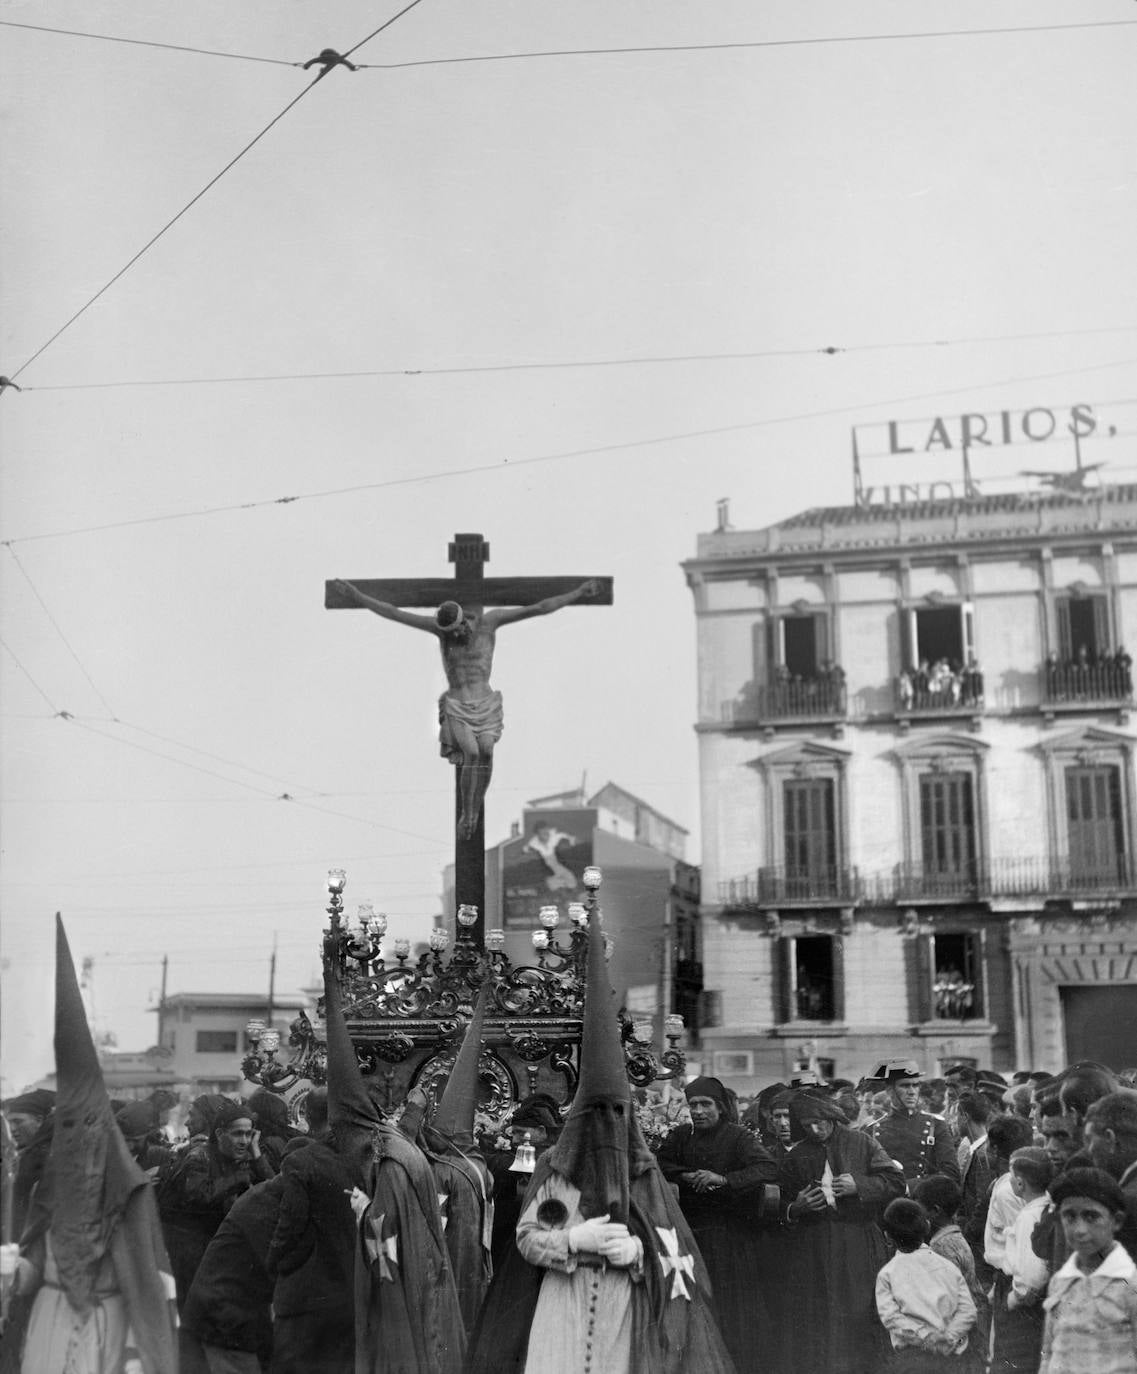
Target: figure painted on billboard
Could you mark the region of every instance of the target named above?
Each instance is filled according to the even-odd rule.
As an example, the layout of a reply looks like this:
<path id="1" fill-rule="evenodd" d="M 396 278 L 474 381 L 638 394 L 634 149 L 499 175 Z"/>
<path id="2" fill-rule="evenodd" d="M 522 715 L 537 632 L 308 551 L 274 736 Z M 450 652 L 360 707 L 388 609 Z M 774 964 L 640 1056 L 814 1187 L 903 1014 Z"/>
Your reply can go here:
<path id="1" fill-rule="evenodd" d="M 475 834 L 492 771 L 493 749 L 503 730 L 502 696 L 489 685 L 498 628 L 504 625 L 547 614 L 598 595 L 601 584 L 591 578 L 572 591 L 524 606 L 489 610 L 474 602 L 463 606 L 453 601 L 442 602 L 434 616 L 417 615 L 364 594 L 350 582 L 338 580 L 333 584 L 342 596 L 386 619 L 431 633 L 439 640 L 448 687 L 439 699 L 439 740 L 442 755 L 456 767 L 460 809 L 458 833 L 467 840 Z"/>
<path id="2" fill-rule="evenodd" d="M 523 848 L 537 854 L 549 871 L 544 880 L 546 888 L 550 891 L 561 889 L 576 890 L 580 884 L 577 876 L 558 858 L 557 849 L 561 844 L 575 845 L 577 841 L 575 836 L 560 830 L 547 821 L 541 821 L 537 825 L 534 833 L 527 841 Z"/>

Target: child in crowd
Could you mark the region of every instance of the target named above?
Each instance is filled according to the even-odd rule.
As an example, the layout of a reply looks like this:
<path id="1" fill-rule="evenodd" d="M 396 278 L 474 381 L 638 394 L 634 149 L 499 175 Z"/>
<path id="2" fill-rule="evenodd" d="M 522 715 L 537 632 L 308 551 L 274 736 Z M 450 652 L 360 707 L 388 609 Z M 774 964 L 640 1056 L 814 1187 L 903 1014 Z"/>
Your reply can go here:
<path id="1" fill-rule="evenodd" d="M 1046 1315 L 1040 1374 L 1137 1374 L 1137 1266 L 1115 1238 L 1125 1219 L 1125 1198 L 1117 1182 L 1101 1169 L 1075 1168 L 1066 1171 L 1055 1183 L 1051 1193 L 1071 1256 L 1053 1277 L 1044 1303 Z"/>
<path id="2" fill-rule="evenodd" d="M 990 1325 L 990 1316 L 986 1293 L 977 1276 L 973 1252 L 955 1221 L 962 1201 L 962 1188 L 954 1181 L 944 1174 L 933 1174 L 917 1181 L 913 1188 L 913 1197 L 924 1209 L 928 1218 L 930 1235 L 929 1246 L 932 1251 L 956 1265 L 962 1274 L 977 1310 L 975 1333 L 969 1344 L 974 1352 L 984 1352 L 975 1362 L 981 1366 L 988 1346 Z"/>
<path id="3" fill-rule="evenodd" d="M 1053 1176 L 1053 1165 L 1045 1151 L 1035 1146 L 1014 1151 L 1010 1160 L 1010 1187 L 1023 1206 L 1007 1230 L 1002 1274 L 997 1275 L 992 1306 L 993 1336 L 991 1374 L 1010 1374 L 1014 1371 L 1037 1370 L 1041 1346 L 1043 1322 L 1042 1300 L 1045 1295 L 1049 1274 L 1046 1262 L 1035 1255 L 1031 1242 L 1032 1235 L 1049 1202 L 1047 1190 Z"/>
<path id="4" fill-rule="evenodd" d="M 883 1214 L 883 1229 L 897 1246 L 897 1253 L 881 1268 L 876 1281 L 876 1309 L 892 1343 L 891 1374 L 942 1374 L 961 1370 L 977 1311 L 962 1273 L 954 1264 L 932 1251 L 926 1242 L 929 1227 L 927 1215 L 919 1203 L 903 1197 L 891 1201 Z"/>

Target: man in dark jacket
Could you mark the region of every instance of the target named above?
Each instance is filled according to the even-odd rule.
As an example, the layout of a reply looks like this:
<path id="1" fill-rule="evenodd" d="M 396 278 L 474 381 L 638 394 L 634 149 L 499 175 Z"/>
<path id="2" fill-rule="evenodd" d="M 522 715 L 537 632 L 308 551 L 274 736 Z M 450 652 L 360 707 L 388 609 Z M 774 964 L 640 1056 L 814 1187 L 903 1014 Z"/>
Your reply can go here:
<path id="1" fill-rule="evenodd" d="M 1132 1257 L 1137 1256 L 1137 1091 L 1122 1088 L 1101 1098 L 1090 1106 L 1086 1117 L 1085 1132 L 1086 1149 L 1095 1167 L 1103 1169 L 1118 1181 L 1125 1199 L 1126 1221 L 1117 1238 Z"/>
<path id="2" fill-rule="evenodd" d="M 328 1126 L 327 1090 L 316 1088 L 308 1094 L 305 1104 L 310 1136 L 302 1149 L 293 1141 L 286 1147 L 281 1166 L 281 1203 L 267 1258 L 268 1273 L 276 1279 L 273 1300 L 275 1324 L 271 1373 L 280 1374 L 352 1374 L 355 1352 L 355 1222 L 349 1199 L 353 1188 L 353 1174 L 338 1152 Z"/>
<path id="3" fill-rule="evenodd" d="M 280 1207 L 282 1183 L 279 1178 L 254 1187 L 236 1199 L 205 1250 L 185 1302 L 181 1325 L 182 1374 L 201 1369 L 201 1358 L 210 1374 L 263 1374 L 273 1349 L 272 1299 L 274 1286 L 264 1265 Z M 187 1348 L 199 1341 L 199 1349 Z"/>
<path id="4" fill-rule="evenodd" d="M 871 1077 L 890 1092 L 890 1109 L 887 1115 L 865 1128 L 868 1135 L 879 1144 L 888 1156 L 902 1167 L 908 1189 L 921 1178 L 934 1174 L 943 1174 L 960 1183 L 960 1170 L 950 1130 L 944 1121 L 919 1110 L 919 1094 L 924 1075 L 915 1061 L 908 1059 L 889 1059 L 880 1064 Z"/>
<path id="5" fill-rule="evenodd" d="M 12 1189 L 12 1212 L 11 1233 L 5 1240 L 18 1241 L 24 1226 L 35 1190 L 42 1176 L 51 1147 L 55 1093 L 45 1089 L 36 1089 L 5 1101 L 3 1108 L 17 1153 L 16 1171 Z"/>
<path id="6" fill-rule="evenodd" d="M 274 1173 L 259 1150 L 259 1142 L 248 1108 L 228 1101 L 216 1113 L 209 1138 L 190 1146 L 172 1167 L 169 1177 L 159 1180 L 158 1198 L 164 1232 L 176 1283 L 179 1312 L 185 1304 L 194 1275 L 208 1245 L 237 1198 L 257 1182 L 267 1181 Z"/>

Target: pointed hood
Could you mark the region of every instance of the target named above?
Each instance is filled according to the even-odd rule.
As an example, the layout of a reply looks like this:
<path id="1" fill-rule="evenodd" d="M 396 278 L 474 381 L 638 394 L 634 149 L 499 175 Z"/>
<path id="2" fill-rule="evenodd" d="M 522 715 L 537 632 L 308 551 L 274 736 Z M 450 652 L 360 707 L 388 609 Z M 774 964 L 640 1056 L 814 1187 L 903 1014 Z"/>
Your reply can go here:
<path id="1" fill-rule="evenodd" d="M 433 1129 L 447 1138 L 462 1151 L 472 1149 L 474 1144 L 473 1127 L 478 1098 L 479 1074 L 479 1061 L 482 1048 L 483 1027 L 490 986 L 488 979 L 482 983 L 464 1039 L 431 1124 Z"/>
<path id="2" fill-rule="evenodd" d="M 325 1027 L 327 1060 L 328 1119 L 338 1150 L 353 1170 L 362 1176 L 371 1153 L 371 1145 L 375 1130 L 382 1120 L 381 1114 L 367 1092 L 344 1017 L 341 991 L 336 971 L 329 961 L 325 959 L 324 972 L 325 1002 Z"/>
<path id="3" fill-rule="evenodd" d="M 117 1128 L 86 1017 L 69 945 L 61 919 L 56 915 L 56 994 L 54 1043 L 57 1080 L 56 1108 L 49 1164 L 52 1199 L 51 1229 L 60 1285 L 73 1307 L 85 1313 L 92 1305 L 96 1274 L 132 1192 L 146 1187 L 146 1178 L 131 1156 L 121 1133 Z"/>
<path id="4" fill-rule="evenodd" d="M 585 998 L 578 1083 L 572 1106 L 559 1140 L 547 1154 L 548 1165 L 581 1191 L 580 1208 L 585 1217 L 609 1214 L 613 1220 L 628 1221 L 630 1176 L 639 1174 L 653 1163 L 633 1113 L 625 1058 L 607 966 L 604 937 L 598 908 L 593 910 L 589 921 Z"/>

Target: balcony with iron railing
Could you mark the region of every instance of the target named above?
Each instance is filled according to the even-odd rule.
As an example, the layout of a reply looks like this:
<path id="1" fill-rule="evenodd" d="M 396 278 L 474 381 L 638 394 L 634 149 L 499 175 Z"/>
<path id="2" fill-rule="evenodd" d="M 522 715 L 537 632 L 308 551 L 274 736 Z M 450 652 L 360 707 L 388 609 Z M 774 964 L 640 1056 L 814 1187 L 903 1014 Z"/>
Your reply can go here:
<path id="1" fill-rule="evenodd" d="M 1073 900 L 1118 897 L 1132 894 L 1137 888 L 1137 866 L 1131 856 L 1120 854 L 1101 861 L 1066 858 L 1026 857 L 999 857 L 947 867 L 900 863 L 889 873 L 868 875 L 862 882 L 864 901 L 879 903 L 962 902 L 1003 898 L 1030 897 Z"/>
<path id="2" fill-rule="evenodd" d="M 1051 659 L 1041 671 L 1041 699 L 1047 709 L 1076 710 L 1105 706 L 1131 705 L 1133 701 L 1133 679 L 1131 662 L 1127 654 L 1119 654 L 1093 662 L 1076 660 L 1063 663 Z"/>
<path id="3" fill-rule="evenodd" d="M 724 908 L 743 911 L 784 908 L 867 905 L 958 904 L 1021 897 L 1065 901 L 1122 899 L 1137 896 L 1137 861 L 1130 855 L 1121 854 L 1099 861 L 1074 858 L 1002 857 L 960 864 L 954 867 L 899 864 L 889 871 L 865 874 L 850 866 L 820 866 L 813 868 L 764 867 L 742 877 L 719 882 L 719 900 Z"/>
<path id="4" fill-rule="evenodd" d="M 745 877 L 719 882 L 719 901 L 726 907 L 741 910 L 799 906 L 845 906 L 854 904 L 861 899 L 862 885 L 856 868 L 840 865 L 820 865 L 813 867 L 764 867 Z"/>
<path id="5" fill-rule="evenodd" d="M 899 674 L 895 686 L 895 708 L 897 713 L 907 716 L 975 715 L 984 709 L 984 680 L 982 672 L 976 667 L 954 669 L 942 662 L 930 668 L 906 669 Z"/>
<path id="6" fill-rule="evenodd" d="M 814 721 L 843 720 L 847 712 L 847 696 L 844 675 L 838 670 L 812 677 L 788 677 L 770 684 L 753 686 L 737 699 L 723 704 L 723 718 L 727 723 L 757 725 Z"/>

